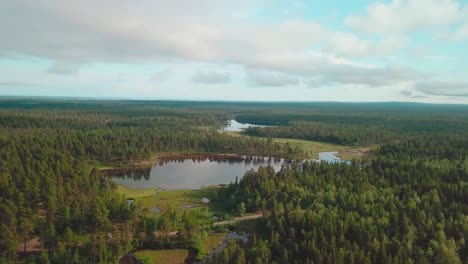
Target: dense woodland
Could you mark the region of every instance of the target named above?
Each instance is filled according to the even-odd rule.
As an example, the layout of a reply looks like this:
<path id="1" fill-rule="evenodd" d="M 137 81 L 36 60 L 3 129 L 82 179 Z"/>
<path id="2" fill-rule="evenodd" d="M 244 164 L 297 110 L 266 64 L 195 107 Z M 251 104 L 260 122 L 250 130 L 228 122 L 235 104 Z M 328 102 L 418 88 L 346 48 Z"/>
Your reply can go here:
<path id="1" fill-rule="evenodd" d="M 383 146 L 375 154 L 374 159 L 350 165 L 309 162 L 286 168 L 277 173 L 269 167 L 247 173 L 240 183 L 229 186 L 219 198 L 235 197 L 231 204 L 233 211 L 241 202 L 250 213 L 259 210 L 268 212 L 267 217 L 257 222 L 250 248 L 233 243 L 214 259 L 214 263 L 396 263 L 468 263 L 468 146 L 468 138 L 421 138 Z"/>
<path id="2" fill-rule="evenodd" d="M 362 104 L 350 104 L 317 103 L 312 105 L 298 106 L 294 108 L 286 107 L 275 109 L 257 109 L 247 113 L 239 113 L 235 120 L 241 122 L 266 125 L 270 127 L 252 127 L 246 130 L 244 134 L 254 136 L 304 139 L 353 146 L 379 144 L 384 144 L 404 138 L 413 138 L 428 135 L 437 135 L 442 136 L 466 134 L 468 126 L 468 118 L 466 107 L 454 105 L 433 105 L 400 103 Z"/>
<path id="3" fill-rule="evenodd" d="M 171 212 L 148 218 L 138 206 L 130 206 L 123 196 L 117 194 L 113 183 L 95 168 L 103 164 L 123 165 L 130 162 L 150 159 L 159 153 L 229 153 L 274 156 L 292 158 L 301 156 L 303 150 L 274 142 L 269 138 L 280 137 L 323 141 L 346 145 L 362 145 L 379 144 L 379 148 L 361 161 L 349 165 L 306 162 L 289 166 L 277 173 L 271 168 L 248 172 L 242 180 L 214 193 L 214 198 L 224 203 L 228 212 L 264 210 L 266 217 L 255 222 L 256 230 L 248 246 L 234 243 L 211 261 L 221 263 L 468 263 L 468 211 L 468 108 L 461 106 L 314 103 L 306 104 L 221 103 L 211 102 L 54 100 L 50 99 L 0 99 L 0 263 L 10 263 L 15 260 L 33 263 L 115 263 L 121 256 L 135 248 L 160 248 L 171 247 L 200 248 L 200 239 L 206 234 L 195 214 L 205 214 L 204 210 L 194 210 L 191 214 Z M 231 118 L 244 122 L 274 126 L 248 129 L 243 133 L 254 137 L 235 136 L 218 130 Z M 47 251 L 25 255 L 17 249 L 18 245 L 36 236 Z M 176 228 L 183 231 L 178 242 L 168 243 L 167 232 Z"/>

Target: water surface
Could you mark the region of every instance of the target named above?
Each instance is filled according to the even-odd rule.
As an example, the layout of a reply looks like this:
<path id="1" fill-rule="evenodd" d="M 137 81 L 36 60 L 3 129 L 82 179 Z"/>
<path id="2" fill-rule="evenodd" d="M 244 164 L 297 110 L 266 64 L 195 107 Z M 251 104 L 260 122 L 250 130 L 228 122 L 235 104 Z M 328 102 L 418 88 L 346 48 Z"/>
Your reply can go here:
<path id="1" fill-rule="evenodd" d="M 211 155 L 198 155 L 183 155 L 161 158 L 157 163 L 150 167 L 118 169 L 112 169 L 106 170 L 107 174 L 113 177 L 113 181 L 118 184 L 134 189 L 139 189 L 154 188 L 158 187 L 166 189 L 196 189 L 212 185 L 228 184 L 235 181 L 237 176 L 239 181 L 249 169 L 257 170 L 261 167 L 271 166 L 278 172 L 284 163 L 284 159 L 253 156 Z M 320 152 L 318 162 L 325 161 L 333 163 L 340 162 L 347 162 L 336 156 L 337 152 Z"/>
<path id="2" fill-rule="evenodd" d="M 227 126 L 226 126 L 221 130 L 225 131 L 234 132 L 239 132 L 247 128 L 252 127 L 267 127 L 263 125 L 258 125 L 246 123 L 240 123 L 238 122 L 234 119 L 233 119 L 229 121 Z"/>
<path id="3" fill-rule="evenodd" d="M 259 157 L 216 155 L 182 155 L 174 158 L 163 159 L 152 167 L 135 169 L 120 169 L 108 170 L 108 174 L 112 176 L 115 183 L 132 188 L 139 189 L 160 187 L 166 189 L 197 189 L 206 186 L 224 184 L 228 184 L 235 181 L 236 177 L 240 180 L 246 172 L 251 169 L 257 170 L 261 166 L 272 166 L 277 172 L 285 160 L 279 159 L 263 157 Z"/>
<path id="4" fill-rule="evenodd" d="M 337 156 L 338 152 L 320 152 L 318 161 L 326 161 L 331 163 L 342 162 L 344 161 L 339 157 Z"/>

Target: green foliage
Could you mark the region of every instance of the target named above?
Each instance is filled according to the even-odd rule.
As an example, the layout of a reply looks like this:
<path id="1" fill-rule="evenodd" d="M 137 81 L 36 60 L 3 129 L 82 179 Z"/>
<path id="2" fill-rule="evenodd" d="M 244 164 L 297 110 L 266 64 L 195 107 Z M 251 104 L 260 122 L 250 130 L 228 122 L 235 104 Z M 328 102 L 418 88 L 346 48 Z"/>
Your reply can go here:
<path id="1" fill-rule="evenodd" d="M 244 213 L 245 214 L 246 209 L 245 206 L 244 202 L 242 202 L 238 205 L 237 209 L 239 217 L 240 215 L 241 217 Z"/>
<path id="2" fill-rule="evenodd" d="M 253 127 L 246 129 L 243 133 L 247 135 L 264 137 L 279 138 L 301 139 L 325 142 L 348 146 L 357 146 L 379 144 L 383 144 L 404 138 L 416 138 L 422 135 L 434 135 L 443 136 L 467 133 L 468 129 L 468 107 L 457 105 L 436 105 L 393 103 L 377 103 L 361 104 L 339 103 L 304 103 L 302 104 L 285 104 L 275 108 L 255 108 L 248 112 L 243 112 L 236 116 L 236 120 L 240 122 L 268 125 L 268 127 Z"/>
<path id="3" fill-rule="evenodd" d="M 275 261 L 282 263 L 287 260 L 291 263 L 390 263 L 394 262 L 417 263 L 461 263 L 468 258 L 468 248 L 465 242 L 468 237 L 467 199 L 468 170 L 461 168 L 466 161 L 468 152 L 468 142 L 463 138 L 454 137 L 450 139 L 436 137 L 422 138 L 382 146 L 374 155 L 374 159 L 349 165 L 309 162 L 294 164 L 277 172 L 269 168 L 262 168 L 257 172 L 248 172 L 237 186 L 231 185 L 218 195 L 219 199 L 232 198 L 236 204 L 245 203 L 248 213 L 263 209 L 268 216 L 258 221 L 255 229 L 259 236 L 254 238 L 252 244 L 244 250 L 247 261 L 258 263 Z M 238 251 L 236 245 L 221 254 L 225 260 L 234 258 L 234 251 Z"/>
<path id="4" fill-rule="evenodd" d="M 376 104 L 327 104 L 317 103 L 285 104 L 175 102 L 56 100 L 0 99 L 0 262 L 11 263 L 18 258 L 16 248 L 34 238 L 45 251 L 35 256 L 28 256 L 23 260 L 34 263 L 114 263 L 125 253 L 136 248 L 198 248 L 198 254 L 205 254 L 203 244 L 208 235 L 210 211 L 203 209 L 180 212 L 170 208 L 174 201 L 168 201 L 163 213 L 153 217 L 143 213 L 140 206 L 129 206 L 123 195 L 117 193 L 110 179 L 100 174 L 94 166 L 132 164 L 146 161 L 162 153 L 190 153 L 201 152 L 261 155 L 290 158 L 307 156 L 299 145 L 284 144 L 272 139 L 276 137 L 323 141 L 343 145 L 383 144 L 371 157 L 349 164 L 293 164 L 277 173 L 270 167 L 248 172 L 241 181 L 214 192 L 211 200 L 227 207 L 232 214 L 261 211 L 267 216 L 256 222 L 256 229 L 247 246 L 231 241 L 225 251 L 213 260 L 218 263 L 370 263 L 462 263 L 468 261 L 467 185 L 468 161 L 467 154 L 468 108 L 460 106 L 443 106 Z M 247 129 L 244 134 L 260 137 L 235 136 L 217 131 L 231 118 L 246 122 L 279 126 Z"/>

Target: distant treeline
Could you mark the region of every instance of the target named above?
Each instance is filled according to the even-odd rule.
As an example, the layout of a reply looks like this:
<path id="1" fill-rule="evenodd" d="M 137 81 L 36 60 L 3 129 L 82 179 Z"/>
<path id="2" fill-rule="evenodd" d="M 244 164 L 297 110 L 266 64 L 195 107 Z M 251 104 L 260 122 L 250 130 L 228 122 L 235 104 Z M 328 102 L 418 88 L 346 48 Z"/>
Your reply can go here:
<path id="1" fill-rule="evenodd" d="M 320 104 L 308 108 L 304 107 L 253 111 L 249 113 L 240 113 L 235 118 L 239 122 L 266 125 L 270 127 L 252 127 L 245 130 L 243 134 L 252 136 L 290 138 L 320 141 L 350 146 L 357 145 L 383 144 L 404 138 L 416 138 L 422 135 L 437 135 L 442 136 L 467 134 L 468 128 L 468 107 L 464 106 L 412 104 L 388 104 Z"/>

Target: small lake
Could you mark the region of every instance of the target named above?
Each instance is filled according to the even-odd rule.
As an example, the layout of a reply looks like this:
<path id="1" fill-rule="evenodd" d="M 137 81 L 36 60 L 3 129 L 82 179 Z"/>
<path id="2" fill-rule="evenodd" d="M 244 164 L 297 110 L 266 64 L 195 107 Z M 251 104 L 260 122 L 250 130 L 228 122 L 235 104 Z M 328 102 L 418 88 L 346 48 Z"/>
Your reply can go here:
<path id="1" fill-rule="evenodd" d="M 112 177 L 115 183 L 134 189 L 160 188 L 169 189 L 196 189 L 212 185 L 228 184 L 235 181 L 237 176 L 239 180 L 244 176 L 245 172 L 251 169 L 257 170 L 261 167 L 272 166 L 277 172 L 285 162 L 285 159 L 251 156 L 215 155 L 207 155 L 197 154 L 195 155 L 182 155 L 167 157 L 162 157 L 157 163 L 150 167 L 132 168 L 118 168 L 105 170 L 106 174 Z M 333 163 L 342 162 L 349 163 L 336 156 L 337 152 L 321 152 L 317 161 L 325 161 Z"/>
<path id="2" fill-rule="evenodd" d="M 234 132 L 239 132 L 247 128 L 252 127 L 267 127 L 263 125 L 258 125 L 246 123 L 240 123 L 238 122 L 234 119 L 233 119 L 229 121 L 227 126 L 226 126 L 221 130 L 225 131 Z"/>
<path id="3" fill-rule="evenodd" d="M 320 152 L 318 161 L 326 161 L 330 163 L 343 162 L 348 162 L 341 159 L 341 158 L 337 156 L 338 154 L 338 152 Z"/>
<path id="4" fill-rule="evenodd" d="M 113 177 L 114 183 L 136 189 L 153 188 L 159 187 L 166 189 L 197 189 L 206 186 L 224 184 L 228 184 L 235 181 L 237 176 L 240 180 L 246 172 L 251 169 L 257 170 L 261 166 L 271 166 L 278 172 L 284 162 L 284 159 L 250 156 L 210 155 L 181 155 L 175 157 L 161 158 L 160 161 L 151 167 L 144 168 L 116 169 L 106 170 L 107 174 Z"/>

